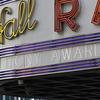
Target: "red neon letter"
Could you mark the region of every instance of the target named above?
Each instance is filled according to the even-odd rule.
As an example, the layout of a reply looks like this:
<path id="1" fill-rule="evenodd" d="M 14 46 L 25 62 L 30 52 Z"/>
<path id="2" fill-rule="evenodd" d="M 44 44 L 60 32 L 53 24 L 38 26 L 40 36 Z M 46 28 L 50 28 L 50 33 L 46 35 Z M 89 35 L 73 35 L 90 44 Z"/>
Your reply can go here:
<path id="1" fill-rule="evenodd" d="M 98 0 L 94 14 L 91 22 L 96 25 L 100 24 L 100 0 Z"/>
<path id="2" fill-rule="evenodd" d="M 55 0 L 55 32 L 61 32 L 62 30 L 62 23 L 66 23 L 71 29 L 72 31 L 76 31 L 78 28 L 78 26 L 74 20 L 74 19 L 78 13 L 79 7 L 79 1 L 77 0 Z M 72 5 L 72 10 L 70 12 L 62 13 L 62 5 L 67 3 L 71 3 Z"/>

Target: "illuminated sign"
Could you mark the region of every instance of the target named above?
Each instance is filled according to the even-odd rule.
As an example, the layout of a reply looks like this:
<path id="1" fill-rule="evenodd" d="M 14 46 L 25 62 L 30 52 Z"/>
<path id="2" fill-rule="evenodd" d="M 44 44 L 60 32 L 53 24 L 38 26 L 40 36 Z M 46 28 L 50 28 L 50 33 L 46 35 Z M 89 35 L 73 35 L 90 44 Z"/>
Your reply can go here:
<path id="1" fill-rule="evenodd" d="M 1 12 L 0 17 L 0 43 L 3 44 L 4 40 L 3 42 L 4 38 L 5 38 L 9 40 L 16 38 L 18 36 L 19 36 L 24 33 L 26 29 L 30 30 L 34 29 L 37 23 L 37 20 L 34 20 L 32 24 L 31 22 L 32 14 L 35 8 L 35 0 L 27 0 L 28 2 L 27 6 L 25 0 L 21 0 L 20 5 L 19 3 L 18 14 L 18 20 L 17 22 L 16 18 L 12 18 L 12 19 L 6 22 L 5 20 L 6 14 L 11 14 L 12 12 L 10 7 L 4 7 Z M 54 10 L 55 15 L 55 19 L 54 22 L 55 20 L 54 31 L 57 32 L 61 32 L 63 31 L 63 27 L 62 29 L 64 23 L 68 25 L 72 31 L 74 31 L 78 30 L 79 26 L 75 20 L 76 16 L 77 17 L 79 10 L 80 7 L 79 0 L 55 0 L 55 5 L 54 3 L 55 7 L 54 8 L 55 12 Z M 98 0 L 97 3 L 93 17 L 91 22 L 94 24 L 98 25 L 100 22 L 100 0 Z M 63 7 L 65 3 L 66 4 L 69 3 L 73 6 L 72 7 L 71 11 L 67 12 L 63 11 Z M 8 32 L 10 26 L 12 28 L 12 32 Z M 27 15 L 27 16 L 24 15 L 28 14 Z M 16 26 L 17 23 L 17 28 Z"/>
<path id="2" fill-rule="evenodd" d="M 62 23 L 66 23 L 73 31 L 79 28 L 78 27 L 78 26 L 74 20 L 74 19 L 78 13 L 79 9 L 79 4 L 78 0 L 55 0 L 55 31 L 60 32 L 62 31 Z M 67 3 L 71 3 L 72 5 L 72 10 L 70 12 L 66 13 L 62 13 L 62 5 Z"/>
<path id="3" fill-rule="evenodd" d="M 80 5 L 79 4 L 79 0 L 55 0 L 55 32 L 61 32 L 62 30 L 62 23 L 64 23 L 68 25 L 71 29 L 72 31 L 76 31 L 78 28 L 78 26 L 74 19 L 75 19 L 78 14 L 79 9 Z M 100 24 L 100 0 L 98 0 L 96 8 L 93 16 L 92 23 L 95 24 Z M 66 3 L 71 3 L 72 5 L 72 10 L 69 12 L 65 12 L 63 13 L 62 5 L 63 7 L 64 4 L 68 4 Z"/>
<path id="4" fill-rule="evenodd" d="M 0 16 L 0 43 L 3 44 L 3 38 L 5 38 L 9 40 L 10 40 L 17 37 L 18 36 L 24 33 L 27 28 L 29 29 L 27 30 L 33 30 L 35 27 L 37 23 L 37 20 L 34 20 L 32 24 L 31 21 L 31 19 L 33 11 L 34 11 L 35 5 L 35 0 L 28 0 L 28 7 L 26 4 L 25 0 L 21 0 L 20 5 L 19 3 L 18 18 L 18 22 L 17 22 L 16 18 L 14 18 L 6 22 L 5 23 L 5 19 L 4 19 L 6 14 L 11 14 L 12 12 L 11 8 L 10 7 L 6 7 L 2 9 Z M 9 27 L 12 27 L 12 31 L 9 35 L 8 31 L 7 31 Z M 15 25 L 17 24 L 17 26 L 18 24 L 17 29 Z M 24 15 L 28 14 L 27 15 L 27 16 Z M 27 9 L 29 10 L 26 10 Z"/>
<path id="5" fill-rule="evenodd" d="M 42 75 L 54 73 L 58 73 L 72 71 L 88 69 L 99 68 L 100 62 L 100 51 L 99 53 L 100 45 L 100 26 L 94 26 L 100 24 L 100 0 L 45 0 L 18 0 L 18 2 L 9 3 L 5 5 L 0 6 L 0 32 L 1 38 L 0 36 L 1 41 L 0 43 L 6 45 L 0 45 L 0 71 L 1 69 L 0 76 L 1 74 L 0 79 L 5 79 L 27 77 L 37 75 Z M 74 32 L 78 29 L 80 24 L 81 29 L 76 32 Z M 79 9 L 82 4 L 81 13 L 79 14 L 80 9 Z M 39 25 L 37 27 L 37 20 L 39 21 Z M 11 10 L 13 10 L 13 13 L 11 14 Z M 57 33 L 61 31 L 61 34 Z M 8 1 L 10 0 L 6 0 L 4 1 Z M 9 1 L 13 1 L 15 0 L 11 0 Z M 10 40 L 13 39 L 13 41 Z"/>

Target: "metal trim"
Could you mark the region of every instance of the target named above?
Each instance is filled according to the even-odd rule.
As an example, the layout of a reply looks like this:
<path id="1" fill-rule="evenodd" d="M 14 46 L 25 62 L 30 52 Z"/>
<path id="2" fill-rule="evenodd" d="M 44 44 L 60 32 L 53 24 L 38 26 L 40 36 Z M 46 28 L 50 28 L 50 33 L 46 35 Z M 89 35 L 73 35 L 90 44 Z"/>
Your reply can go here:
<path id="1" fill-rule="evenodd" d="M 95 69 L 100 68 L 100 58 L 97 58 L 95 59 L 82 60 L 78 61 L 70 62 L 57 64 L 49 65 L 44 66 L 36 67 L 21 69 L 8 70 L 4 71 L 0 71 L 0 80 L 8 79 L 12 79 L 29 77 L 34 76 L 45 75 L 57 73 L 71 72 L 75 71 L 84 70 Z"/>
<path id="2" fill-rule="evenodd" d="M 60 39 L 46 41 L 35 43 L 28 44 L 24 45 L 22 45 L 11 47 L 0 49 L 0 55 L 1 59 L 3 57 L 12 56 L 20 54 L 23 54 L 31 52 L 41 52 L 53 50 L 62 48 L 71 47 L 82 45 L 92 44 L 96 43 L 100 43 L 100 33 L 96 33 L 92 34 L 84 35 L 71 37 Z"/>

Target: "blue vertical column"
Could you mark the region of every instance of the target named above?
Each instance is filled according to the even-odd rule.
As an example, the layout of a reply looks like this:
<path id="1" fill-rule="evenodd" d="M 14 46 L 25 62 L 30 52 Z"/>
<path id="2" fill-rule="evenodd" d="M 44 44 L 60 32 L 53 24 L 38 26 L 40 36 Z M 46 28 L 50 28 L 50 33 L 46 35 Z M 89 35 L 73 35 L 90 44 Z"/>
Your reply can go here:
<path id="1" fill-rule="evenodd" d="M 5 96 L 5 100 L 9 100 L 9 96 Z"/>
<path id="2" fill-rule="evenodd" d="M 0 100 L 3 100 L 3 96 L 1 94 L 0 96 Z"/>

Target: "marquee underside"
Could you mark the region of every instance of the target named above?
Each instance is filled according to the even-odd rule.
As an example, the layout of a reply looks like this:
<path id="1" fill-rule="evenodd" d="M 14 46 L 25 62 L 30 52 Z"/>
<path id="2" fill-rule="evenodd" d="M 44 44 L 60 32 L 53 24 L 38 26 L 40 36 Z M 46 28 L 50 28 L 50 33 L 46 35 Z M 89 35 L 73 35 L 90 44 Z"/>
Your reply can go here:
<path id="1" fill-rule="evenodd" d="M 0 83 L 0 94 L 5 94 L 9 95 L 27 97 L 44 98 L 48 100 L 78 100 L 82 99 L 87 100 L 98 100 L 100 97 L 100 78 L 100 69 L 95 69 L 97 70 L 90 70 L 84 71 L 72 72 L 59 74 L 55 74 L 42 76 L 38 76 L 27 78 L 22 79 L 18 80 L 19 79 L 14 80 L 10 80 L 2 81 Z"/>

